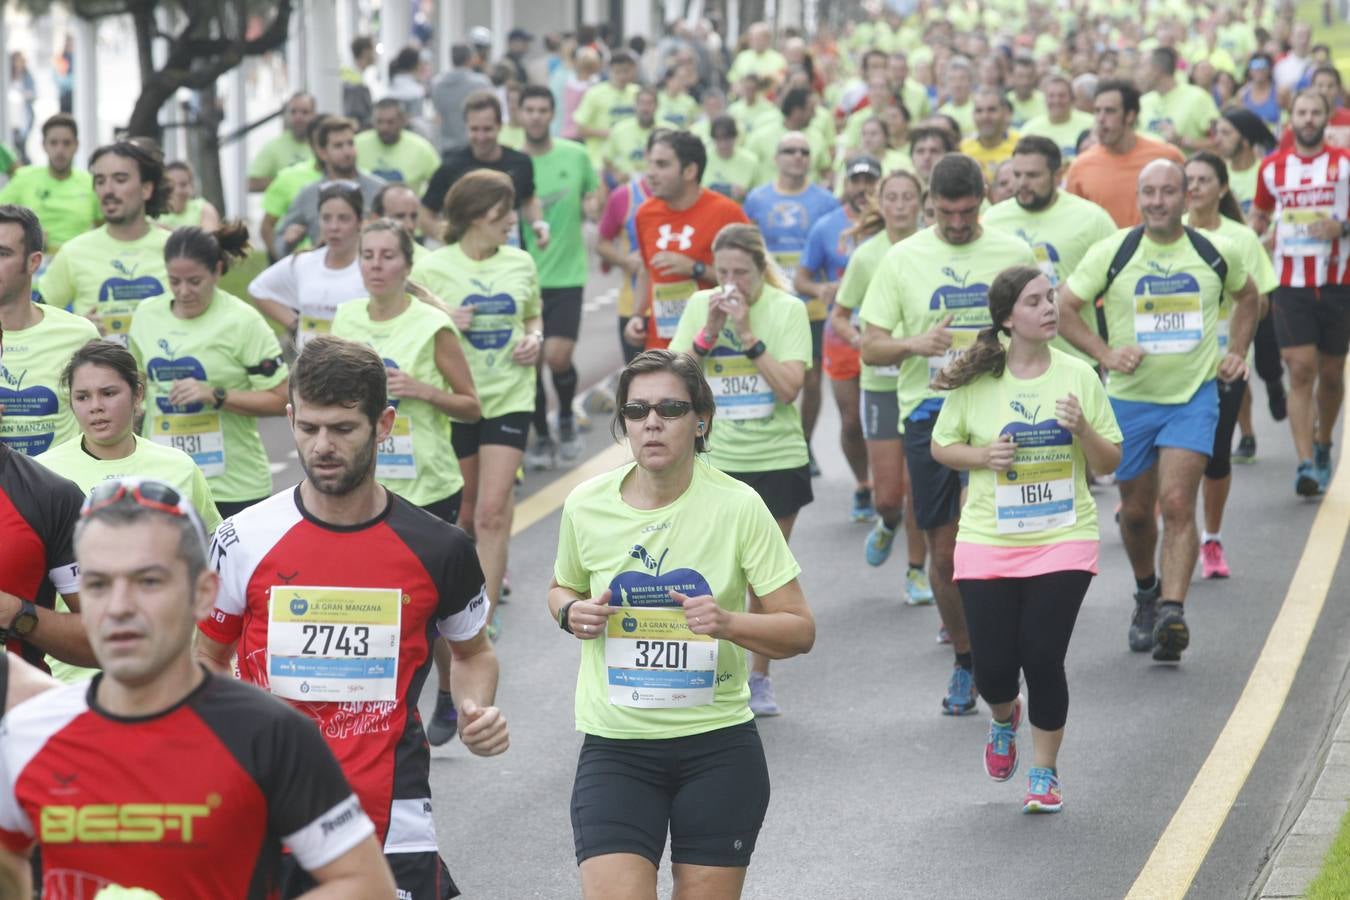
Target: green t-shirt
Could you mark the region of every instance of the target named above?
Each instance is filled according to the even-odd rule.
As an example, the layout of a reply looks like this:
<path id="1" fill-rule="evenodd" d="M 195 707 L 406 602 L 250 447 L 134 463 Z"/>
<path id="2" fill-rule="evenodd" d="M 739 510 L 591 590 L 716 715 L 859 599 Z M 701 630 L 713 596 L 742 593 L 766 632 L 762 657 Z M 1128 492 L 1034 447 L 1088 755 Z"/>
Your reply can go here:
<path id="1" fill-rule="evenodd" d="M 1035 265 L 1031 249 L 1021 240 L 987 228 L 978 239 L 963 245 L 951 245 L 939 238 L 934 227 L 928 227 L 890 248 L 867 289 L 860 311 L 860 320 L 886 330 L 896 338 L 914 337 L 932 329 L 950 315 L 953 343 L 946 355 L 927 358 L 913 356 L 900 363 L 897 392 L 902 421 L 913 413 L 927 399 L 938 399 L 943 395 L 928 386 L 938 371 L 970 347 L 979 329 L 989 326 L 988 287 L 1003 269 L 1016 265 Z"/>
<path id="2" fill-rule="evenodd" d="M 1017 446 L 1014 464 L 1005 474 L 981 467 L 970 471 L 967 498 L 961 514 L 957 541 L 1000 547 L 1036 547 L 1072 541 L 1099 541 L 1097 510 L 1087 483 L 1087 466 L 1081 443 L 1056 420 L 1056 403 L 1071 393 L 1078 398 L 1085 419 L 1106 442 L 1121 443 L 1122 435 L 1098 375 L 1089 365 L 1051 348 L 1051 362 L 1044 374 L 1024 380 L 1005 370 L 1000 378 L 987 374 L 948 393 L 931 436 L 934 445 L 968 444 L 976 448 L 992 445 L 1003 433 L 1012 435 Z"/>
<path id="3" fill-rule="evenodd" d="M 17 152 L 10 144 L 0 141 L 0 175 L 9 175 L 18 160 Z"/>
<path id="4" fill-rule="evenodd" d="M 1024 101 L 1019 99 L 1013 91 L 1009 90 L 1006 96 L 1013 109 L 1010 124 L 1012 128 L 1022 131 L 1025 123 L 1040 116 L 1046 115 L 1046 108 L 1043 94 L 1038 90 L 1034 90 L 1029 98 Z"/>
<path id="5" fill-rule="evenodd" d="M 1020 130 L 1023 136 L 1033 135 L 1046 137 L 1057 144 L 1065 161 L 1072 160 L 1077 154 L 1078 139 L 1083 132 L 1092 129 L 1094 122 L 1092 115 L 1073 108 L 1068 119 L 1062 123 L 1052 123 L 1047 115 L 1036 116 L 1028 121 Z"/>
<path id="6" fill-rule="evenodd" d="M 1259 294 L 1269 294 L 1279 286 L 1279 280 L 1269 254 L 1261 243 L 1260 239 L 1250 227 L 1221 215 L 1217 234 L 1229 241 L 1241 256 L 1243 263 Z M 1218 328 L 1218 349 L 1220 356 L 1227 352 L 1229 341 L 1229 323 L 1233 305 L 1227 292 L 1220 308 Z M 1190 224 L 1189 213 L 1183 220 L 1185 224 Z M 1253 355 L 1254 347 L 1249 347 L 1249 357 Z M 1209 231 L 1202 228 L 1208 236 Z"/>
<path id="7" fill-rule="evenodd" d="M 1185 235 L 1166 245 L 1157 244 L 1145 233 L 1134 256 L 1113 281 L 1103 303 L 1111 347 L 1140 346 L 1146 353 L 1134 373 L 1110 372 L 1107 387 L 1111 398 L 1159 404 L 1187 403 L 1203 383 L 1215 377 L 1219 360 L 1217 336 L 1220 299 L 1225 289 L 1230 293 L 1241 289 L 1249 276 L 1241 255 L 1221 234 L 1205 233 L 1227 262 L 1228 278 L 1221 286 L 1217 274 L 1205 264 Z M 1129 229 L 1123 229 L 1092 247 L 1067 281 L 1068 289 L 1087 302 L 1099 296 L 1105 283 L 1108 268 Z"/>
<path id="8" fill-rule="evenodd" d="M 869 285 L 892 244 L 885 230 L 863 241 L 850 256 L 835 299 L 836 304 L 853 311 L 854 327 L 862 329 L 859 310 Z M 895 391 L 898 374 L 898 366 L 874 366 L 863 362 L 860 377 L 860 389 L 876 392 Z"/>
<path id="9" fill-rule="evenodd" d="M 3 354 L 0 358 L 0 441 L 21 453 L 34 457 L 55 445 L 78 435 L 78 426 L 69 407 L 68 393 L 60 387 L 61 375 L 75 351 L 98 336 L 97 330 L 89 320 L 50 306 L 37 306 L 43 320 L 29 328 L 4 331 Z"/>
<path id="10" fill-rule="evenodd" d="M 1197 140 L 1207 136 L 1210 126 L 1219 116 L 1218 108 L 1209 92 L 1194 85 L 1179 83 L 1165 95 L 1153 90 L 1143 95 L 1140 101 L 1140 113 L 1138 118 L 1140 130 L 1162 139 L 1161 127 L 1164 122 L 1171 122 L 1178 136 L 1190 140 Z"/>
<path id="11" fill-rule="evenodd" d="M 187 202 L 182 213 L 174 213 L 169 210 L 153 219 L 157 224 L 172 231 L 178 228 L 187 226 L 200 227 L 204 212 L 205 202 L 202 198 L 192 198 Z"/>
<path id="12" fill-rule="evenodd" d="M 498 137 L 498 141 L 501 146 L 522 151 L 526 140 L 525 132 L 522 126 L 508 123 L 502 125 Z"/>
<path id="13" fill-rule="evenodd" d="M 646 147 L 647 141 L 655 126 L 643 128 L 635 117 L 626 119 L 615 124 L 605 145 L 604 158 L 606 165 L 617 174 L 630 176 L 641 175 L 644 169 Z"/>
<path id="14" fill-rule="evenodd" d="M 463 478 L 451 444 L 451 419 L 425 400 L 389 398 L 397 413 L 392 435 L 377 448 L 376 477 L 379 482 L 414 505 L 425 506 L 452 496 L 463 487 Z M 372 346 L 381 356 L 387 365 L 439 390 L 449 392 L 451 388 L 435 361 L 436 336 L 443 330 L 459 335 L 451 320 L 438 309 L 412 297 L 407 309 L 392 319 L 375 322 L 369 317 L 369 299 L 351 300 L 338 308 L 332 327 L 332 334 Z"/>
<path id="15" fill-rule="evenodd" d="M 698 120 L 702 113 L 698 102 L 686 92 L 673 97 L 663 91 L 659 93 L 656 117 L 660 126 L 678 129 L 688 129 Z"/>
<path id="16" fill-rule="evenodd" d="M 1228 170 L 1229 178 L 1229 188 L 1245 217 L 1250 213 L 1251 206 L 1255 196 L 1257 184 L 1257 174 L 1260 167 L 1260 160 L 1258 159 L 1247 169 L 1240 170 L 1230 166 Z"/>
<path id="17" fill-rule="evenodd" d="M 172 232 L 152 224 L 147 233 L 136 241 L 121 241 L 110 236 L 105 225 L 74 238 L 65 247 L 70 251 L 57 254 L 41 279 L 39 291 L 44 301 L 49 305 L 67 308 L 79 315 L 99 314 L 102 333 L 124 343 L 134 314 L 143 300 L 168 294 L 168 281 L 165 267 L 164 246 Z"/>
<path id="18" fill-rule="evenodd" d="M 762 79 L 776 77 L 784 73 L 787 68 L 787 62 L 784 56 L 776 50 L 769 48 L 761 52 L 745 49 L 737 54 L 727 75 L 728 81 L 733 84 L 745 76 L 751 74 L 758 76 Z"/>
<path id="19" fill-rule="evenodd" d="M 257 418 L 198 403 L 176 408 L 167 398 L 176 379 L 191 378 L 228 390 L 265 391 L 285 382 L 289 374 L 274 332 L 253 305 L 218 289 L 206 310 L 194 319 L 180 319 L 172 313 L 172 297 L 160 297 L 143 305 L 132 324 L 129 347 L 146 375 L 144 435 L 158 442 L 187 452 L 209 480 L 213 497 L 222 502 L 252 501 L 269 496 L 272 489 L 269 461 L 259 434 Z"/>
<path id="20" fill-rule="evenodd" d="M 544 251 L 537 250 L 533 229 L 525 229 L 526 247 L 535 259 L 541 288 L 570 287 L 584 286 L 588 277 L 588 260 L 583 229 L 583 198 L 599 188 L 599 180 L 584 147 L 573 141 L 554 137 L 549 153 L 532 157 L 534 175 L 535 195 L 540 201 L 544 218 L 550 227 L 549 244 Z"/>
<path id="21" fill-rule="evenodd" d="M 492 419 L 516 412 L 534 411 L 534 367 L 517 364 L 511 358 L 516 345 L 524 336 L 524 322 L 541 314 L 540 287 L 535 263 L 526 251 L 503 245 L 492 255 L 481 261 L 468 258 L 457 243 L 438 249 L 414 266 L 411 276 L 450 306 L 473 305 L 476 313 L 469 329 L 460 338 L 475 381 L 484 419 Z"/>
<path id="22" fill-rule="evenodd" d="M 404 130 L 393 145 L 384 144 L 377 132 L 372 129 L 359 133 L 355 139 L 358 168 L 391 183 L 400 182 L 407 184 L 416 194 L 421 195 L 434 172 L 440 165 L 440 157 L 429 141 L 412 131 Z"/>
<path id="23" fill-rule="evenodd" d="M 910 121 L 915 122 L 928 117 L 931 111 L 931 101 L 924 85 L 912 77 L 907 77 L 901 90 L 902 99 L 910 115 Z"/>
<path id="24" fill-rule="evenodd" d="M 47 166 L 29 165 L 17 170 L 6 185 L 0 189 L 0 204 L 16 204 L 32 210 L 38 217 L 46 234 L 49 254 L 54 254 L 68 241 L 91 230 L 100 217 L 100 205 L 93 187 L 92 176 L 86 171 L 72 169 L 66 178 L 58 179 L 52 176 Z"/>
<path id="25" fill-rule="evenodd" d="M 782 122 L 782 116 L 778 106 L 758 95 L 753 104 L 748 104 L 743 100 L 736 100 L 729 105 L 726 113 L 737 121 L 739 139 L 743 142 L 748 140 L 754 129 L 764 123 Z"/>
<path id="26" fill-rule="evenodd" d="M 750 189 L 755 186 L 759 167 L 759 159 L 748 150 L 737 147 L 730 158 L 722 158 L 713 147 L 709 149 L 702 180 L 703 186 L 743 203 Z M 733 189 L 739 189 L 739 198 L 733 194 Z"/>
<path id="27" fill-rule="evenodd" d="M 635 116 L 635 101 L 640 86 L 631 83 L 621 90 L 608 81 L 602 81 L 593 85 L 586 91 L 573 114 L 573 120 L 577 126 L 595 129 L 612 130 L 618 122 Z M 587 138 L 585 143 L 594 165 L 598 168 L 603 162 L 605 140 L 598 138 Z"/>
<path id="28" fill-rule="evenodd" d="M 311 148 L 306 141 L 296 139 L 290 131 L 286 130 L 266 143 L 253 157 L 247 173 L 249 178 L 274 178 L 286 167 L 314 158 Z"/>
<path id="29" fill-rule="evenodd" d="M 1050 279 L 1052 286 L 1057 286 L 1067 279 L 1090 248 L 1096 243 L 1114 234 L 1117 228 L 1109 214 L 1097 204 L 1066 191 L 1058 191 L 1056 201 L 1046 209 L 1033 212 L 1023 209 L 1013 197 L 996 205 L 981 218 L 985 228 L 1004 232 L 1025 241 L 1031 248 L 1039 268 Z M 1094 366 L 1095 361 L 1071 345 L 1061 336 L 1057 336 L 1051 345 Z M 1091 332 L 1097 332 L 1096 309 L 1088 302 L 1080 310 L 1080 316 Z"/>
<path id="30" fill-rule="evenodd" d="M 690 487 L 670 505 L 652 510 L 635 509 L 622 499 L 620 486 L 636 465 L 629 464 L 584 482 L 569 494 L 562 511 L 554 574 L 559 585 L 595 599 L 612 590 L 611 605 L 663 610 L 676 607 L 668 591 L 677 590 L 689 596 L 712 595 L 728 612 L 745 612 L 747 586 L 762 597 L 788 584 L 801 572 L 766 505 L 751 488 L 700 460 L 695 462 Z M 672 705 L 662 708 L 634 708 L 629 687 L 611 687 L 606 658 L 608 645 L 641 628 L 632 614 L 611 616 L 606 637 L 582 643 L 575 704 L 577 730 L 607 738 L 657 740 L 695 735 L 751 721 L 745 649 L 726 641 L 717 642 L 716 675 L 703 670 L 714 681 L 712 702 L 678 707 L 668 688 L 664 692 Z M 665 634 L 689 642 L 692 657 L 702 643 L 684 625 L 683 613 L 676 608 Z M 689 679 L 690 687 L 704 686 Z"/>
<path id="31" fill-rule="evenodd" d="M 959 125 L 962 137 L 973 135 L 976 131 L 974 120 L 974 106 L 973 99 L 969 99 L 963 104 L 957 105 L 950 101 L 940 106 L 937 113 L 952 117 Z"/>
<path id="32" fill-rule="evenodd" d="M 265 191 L 261 203 L 264 213 L 279 220 L 285 217 L 293 200 L 303 188 L 323 178 L 323 171 L 312 161 L 307 160 L 287 167 L 276 176 Z"/>
<path id="33" fill-rule="evenodd" d="M 793 469 L 808 464 L 809 458 L 797 405 L 781 403 L 755 363 L 746 357 L 734 327 L 727 322 L 710 354 L 703 358 L 703 370 L 717 401 L 717 412 L 708 440 L 710 463 L 724 472 L 760 472 Z M 780 362 L 798 361 L 810 369 L 812 352 L 811 333 L 805 306 L 796 297 L 765 284 L 758 300 L 750 305 L 751 331 Z M 693 339 L 705 326 L 712 289 L 695 293 L 689 300 L 670 345 L 672 352 L 692 351 Z"/>

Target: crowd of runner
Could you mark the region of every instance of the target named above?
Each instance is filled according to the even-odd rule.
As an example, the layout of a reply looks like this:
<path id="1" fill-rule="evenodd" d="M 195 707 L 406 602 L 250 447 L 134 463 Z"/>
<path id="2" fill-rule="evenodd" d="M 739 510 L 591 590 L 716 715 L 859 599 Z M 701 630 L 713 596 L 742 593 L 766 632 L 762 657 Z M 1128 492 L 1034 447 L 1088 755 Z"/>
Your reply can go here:
<path id="1" fill-rule="evenodd" d="M 1024 709 L 1032 739 L 1023 810 L 1043 814 L 1063 807 L 1057 757 L 1069 711 L 1064 657 L 1099 558 L 1099 501 L 1109 496 L 1134 581 L 1128 648 L 1176 664 L 1192 640 L 1184 608 L 1191 579 L 1233 576 L 1221 529 L 1237 463 L 1257 462 L 1255 414 L 1290 423 L 1292 504 L 1328 491 L 1350 328 L 1350 121 L 1338 68 L 1289 3 L 1073 2 L 1055 7 L 988 1 L 864 9 L 838 33 L 750 26 L 732 48 L 711 23 L 675 22 L 660 40 L 615 41 L 604 27 L 535 39 L 518 27 L 494 61 L 485 28 L 451 49 L 452 69 L 433 74 L 415 45 L 394 56 L 384 97 L 372 103 L 370 38 L 354 40 L 340 109 L 322 110 L 302 91 L 285 102 L 282 133 L 252 153 L 247 188 L 260 195 L 261 221 L 233 220 L 199 197 L 192 168 L 136 135 L 97 146 L 80 169 L 76 120 L 54 114 L 40 128 L 43 162 L 17 167 L 13 147 L 0 156 L 0 491 L 0 696 L 0 897 L 34 886 L 52 897 L 456 896 L 434 825 L 429 747 L 456 739 L 483 757 L 509 749 L 507 714 L 494 705 L 515 496 L 524 472 L 577 465 L 590 426 L 575 360 L 622 355 L 608 427 L 633 460 L 575 488 L 564 505 L 548 608 L 561 631 L 582 642 L 575 720 L 584 737 L 570 804 L 582 893 L 589 898 L 654 897 L 667 839 L 678 896 L 738 897 L 769 801 L 769 778 L 755 717 L 782 715 L 769 663 L 811 650 L 816 629 L 788 540 L 802 514 L 861 523 L 857 564 L 885 567 L 902 537 L 893 591 L 907 605 L 934 604 L 953 669 L 934 691 L 935 714 L 991 713 L 984 771 L 1001 782 L 1016 774 Z M 850 493 L 815 497 L 823 402 L 834 403 Z M 621 283 L 602 349 L 578 342 L 597 270 Z M 304 480 L 277 485 L 259 419 L 288 420 Z M 438 701 L 425 723 L 416 707 L 434 664 Z"/>

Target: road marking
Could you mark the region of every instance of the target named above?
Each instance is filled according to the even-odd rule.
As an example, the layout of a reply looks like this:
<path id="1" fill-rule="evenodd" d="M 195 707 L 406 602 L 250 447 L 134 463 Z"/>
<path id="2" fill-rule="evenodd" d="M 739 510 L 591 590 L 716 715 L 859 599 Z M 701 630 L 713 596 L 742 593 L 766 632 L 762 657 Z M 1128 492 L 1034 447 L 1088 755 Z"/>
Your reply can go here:
<path id="1" fill-rule="evenodd" d="M 1343 456 L 1328 492 L 1322 499 L 1302 555 L 1279 612 L 1233 712 L 1188 791 L 1131 888 L 1126 900 L 1183 899 L 1259 756 L 1282 709 L 1324 605 L 1350 526 L 1350 466 Z"/>
<path id="2" fill-rule="evenodd" d="M 269 469 L 273 475 L 279 474 L 287 469 L 289 464 L 284 462 L 269 462 Z"/>
<path id="3" fill-rule="evenodd" d="M 553 481 L 516 505 L 512 530 L 513 537 L 550 515 L 561 505 L 573 488 L 589 478 L 608 472 L 630 460 L 631 456 L 627 445 L 613 445 Z"/>

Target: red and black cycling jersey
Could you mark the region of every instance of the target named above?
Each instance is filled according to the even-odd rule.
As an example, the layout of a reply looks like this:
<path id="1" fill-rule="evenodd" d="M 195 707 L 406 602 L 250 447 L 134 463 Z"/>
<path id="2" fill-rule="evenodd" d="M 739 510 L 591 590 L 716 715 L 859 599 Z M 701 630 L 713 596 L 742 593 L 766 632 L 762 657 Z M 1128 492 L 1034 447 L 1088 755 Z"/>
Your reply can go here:
<path id="1" fill-rule="evenodd" d="M 78 486 L 0 442 L 0 590 L 49 609 L 53 609 L 56 593 L 73 594 L 79 590 L 79 575 L 73 548 L 73 533 L 85 496 Z M 9 642 L 8 649 L 47 671 L 42 651 L 16 638 Z"/>
<path id="2" fill-rule="evenodd" d="M 277 878 L 283 845 L 310 871 L 336 860 L 374 831 L 315 726 L 284 703 L 233 679 L 208 674 L 203 682 L 177 705 L 157 715 L 134 718 L 117 717 L 97 707 L 98 680 L 48 691 L 13 708 L 0 726 L 0 839 L 14 853 L 41 846 L 44 898 L 85 900 L 109 885 L 146 888 L 166 898 L 270 898 L 278 896 Z"/>
<path id="3" fill-rule="evenodd" d="M 236 644 L 240 677 L 266 688 L 269 683 L 268 652 L 269 604 L 273 587 L 399 589 L 403 596 L 394 702 L 291 702 L 316 721 L 375 826 L 387 854 L 437 851 L 429 779 L 430 753 L 416 705 L 430 665 L 432 643 L 437 633 L 454 642 L 476 637 L 488 620 L 483 578 L 475 549 L 464 532 L 389 492 L 385 510 L 372 521 L 353 526 L 336 526 L 318 520 L 305 509 L 297 486 L 249 508 L 222 522 L 212 542 L 211 559 L 222 579 L 215 610 L 199 627 L 207 637 L 224 644 Z"/>

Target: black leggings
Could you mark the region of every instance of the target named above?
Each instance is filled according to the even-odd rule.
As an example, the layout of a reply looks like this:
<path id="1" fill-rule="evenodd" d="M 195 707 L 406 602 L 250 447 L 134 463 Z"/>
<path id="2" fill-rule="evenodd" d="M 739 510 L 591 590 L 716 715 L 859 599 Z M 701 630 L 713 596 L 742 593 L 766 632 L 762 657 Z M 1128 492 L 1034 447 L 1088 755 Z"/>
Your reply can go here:
<path id="1" fill-rule="evenodd" d="M 1204 473 L 1205 477 L 1212 480 L 1219 480 L 1227 477 L 1231 472 L 1231 461 L 1232 441 L 1247 383 L 1241 379 L 1230 383 L 1218 382 L 1219 402 L 1219 417 L 1212 452 Z"/>
<path id="2" fill-rule="evenodd" d="M 1283 367 L 1275 331 L 1273 310 L 1258 322 L 1253 340 L 1255 369 L 1259 377 L 1266 383 L 1279 382 L 1283 373 Z"/>
<path id="3" fill-rule="evenodd" d="M 980 695 L 991 705 L 1012 702 L 1017 696 L 1019 671 L 1026 677 L 1028 697 L 1028 717 L 1032 725 L 1044 731 L 1056 731 L 1065 725 L 1069 700 L 1064 662 L 1076 618 L 1093 575 L 1084 571 L 1061 571 L 1032 577 L 958 581 L 972 646 L 975 680 Z"/>

